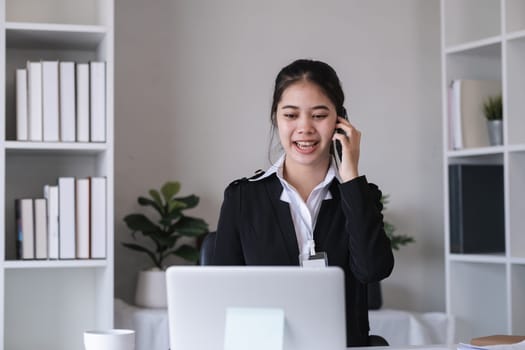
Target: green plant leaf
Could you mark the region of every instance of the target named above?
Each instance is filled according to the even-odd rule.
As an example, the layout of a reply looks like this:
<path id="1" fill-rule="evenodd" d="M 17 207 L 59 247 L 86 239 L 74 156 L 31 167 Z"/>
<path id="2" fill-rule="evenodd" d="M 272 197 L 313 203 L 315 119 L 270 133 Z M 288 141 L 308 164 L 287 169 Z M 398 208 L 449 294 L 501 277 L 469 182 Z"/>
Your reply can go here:
<path id="1" fill-rule="evenodd" d="M 158 205 L 158 203 L 150 199 L 143 197 L 139 197 L 138 199 L 138 203 L 142 206 L 151 206 L 161 215 L 163 214 L 162 207 Z"/>
<path id="2" fill-rule="evenodd" d="M 194 208 L 199 204 L 200 198 L 195 195 L 188 195 L 190 196 L 176 198 L 177 201 L 179 202 L 183 202 L 185 205 L 185 209 L 189 209 Z"/>
<path id="3" fill-rule="evenodd" d="M 157 206 L 161 208 L 163 207 L 163 203 L 159 193 L 157 190 L 154 189 L 148 190 L 151 197 L 157 205 Z"/>
<path id="4" fill-rule="evenodd" d="M 201 235 L 207 232 L 208 228 L 208 224 L 203 220 L 199 218 L 190 217 L 186 216 L 182 216 L 175 224 L 170 227 L 170 231 L 176 232 L 182 236 L 190 236 L 192 237 Z"/>
<path id="5" fill-rule="evenodd" d="M 181 186 L 179 182 L 174 182 L 168 181 L 170 182 L 166 182 L 161 188 L 161 191 L 164 198 L 166 202 L 170 202 L 170 201 L 174 195 L 176 195 L 179 191 Z"/>
<path id="6" fill-rule="evenodd" d="M 174 211 L 180 212 L 182 210 L 187 208 L 187 205 L 183 202 L 176 199 L 174 199 L 168 202 L 168 212 L 170 216 Z"/>
<path id="7" fill-rule="evenodd" d="M 139 231 L 146 235 L 161 231 L 163 230 L 158 226 L 149 220 L 145 215 L 141 214 L 130 214 L 125 217 L 124 220 L 129 229 L 133 231 Z"/>
<path id="8" fill-rule="evenodd" d="M 183 244 L 185 245 L 182 245 L 172 252 L 172 254 L 180 257 L 188 261 L 193 262 L 197 262 L 199 258 L 199 252 L 196 248 L 189 245 Z"/>

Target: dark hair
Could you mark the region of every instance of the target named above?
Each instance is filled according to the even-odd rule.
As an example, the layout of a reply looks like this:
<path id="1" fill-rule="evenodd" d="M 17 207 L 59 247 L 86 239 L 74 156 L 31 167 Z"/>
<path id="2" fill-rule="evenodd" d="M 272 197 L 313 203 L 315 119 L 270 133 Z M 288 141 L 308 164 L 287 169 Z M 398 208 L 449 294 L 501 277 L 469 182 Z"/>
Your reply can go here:
<path id="1" fill-rule="evenodd" d="M 284 67 L 276 77 L 271 110 L 271 118 L 272 128 L 276 128 L 276 116 L 277 106 L 281 99 L 283 92 L 291 85 L 300 81 L 305 81 L 313 83 L 322 89 L 324 93 L 331 101 L 334 105 L 338 116 L 344 116 L 346 112 L 343 106 L 344 102 L 344 93 L 339 79 L 334 69 L 326 63 L 319 61 L 304 59 L 299 59 Z"/>

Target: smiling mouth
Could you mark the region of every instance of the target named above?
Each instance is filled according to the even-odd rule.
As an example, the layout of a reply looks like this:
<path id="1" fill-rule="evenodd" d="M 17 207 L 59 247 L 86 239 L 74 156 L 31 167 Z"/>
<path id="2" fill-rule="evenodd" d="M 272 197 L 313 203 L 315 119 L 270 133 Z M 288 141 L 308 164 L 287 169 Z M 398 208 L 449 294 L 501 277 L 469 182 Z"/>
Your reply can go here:
<path id="1" fill-rule="evenodd" d="M 303 150 L 311 149 L 311 148 L 315 147 L 318 143 L 318 141 L 295 141 L 294 144 L 299 148 Z"/>

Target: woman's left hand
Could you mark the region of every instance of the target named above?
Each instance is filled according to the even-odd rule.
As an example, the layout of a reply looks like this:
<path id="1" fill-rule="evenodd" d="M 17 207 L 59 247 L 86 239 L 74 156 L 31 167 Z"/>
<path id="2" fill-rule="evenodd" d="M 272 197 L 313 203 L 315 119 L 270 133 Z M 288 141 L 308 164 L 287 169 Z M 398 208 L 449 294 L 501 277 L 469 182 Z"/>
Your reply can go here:
<path id="1" fill-rule="evenodd" d="M 336 129 L 341 129 L 346 134 L 335 132 L 332 140 L 337 140 L 341 143 L 342 149 L 342 155 L 341 164 L 339 169 L 339 173 L 342 181 L 345 182 L 349 181 L 359 176 L 358 170 L 358 166 L 360 151 L 360 144 L 361 132 L 354 127 L 349 121 L 341 117 L 338 117 L 338 121 L 336 125 Z"/>

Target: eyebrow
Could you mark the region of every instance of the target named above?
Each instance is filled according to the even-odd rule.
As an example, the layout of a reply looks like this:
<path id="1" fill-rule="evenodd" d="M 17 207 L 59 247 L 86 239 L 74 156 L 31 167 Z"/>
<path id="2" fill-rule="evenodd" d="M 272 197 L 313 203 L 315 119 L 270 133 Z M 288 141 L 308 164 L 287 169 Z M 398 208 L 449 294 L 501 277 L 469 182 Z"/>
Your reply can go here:
<path id="1" fill-rule="evenodd" d="M 314 110 L 318 110 L 320 109 L 329 111 L 331 109 L 328 106 L 324 105 L 316 105 L 318 106 L 314 106 L 310 109 Z M 284 105 L 286 106 L 282 106 L 281 109 L 285 109 L 289 108 L 294 109 L 299 109 L 299 107 L 292 105 Z"/>

